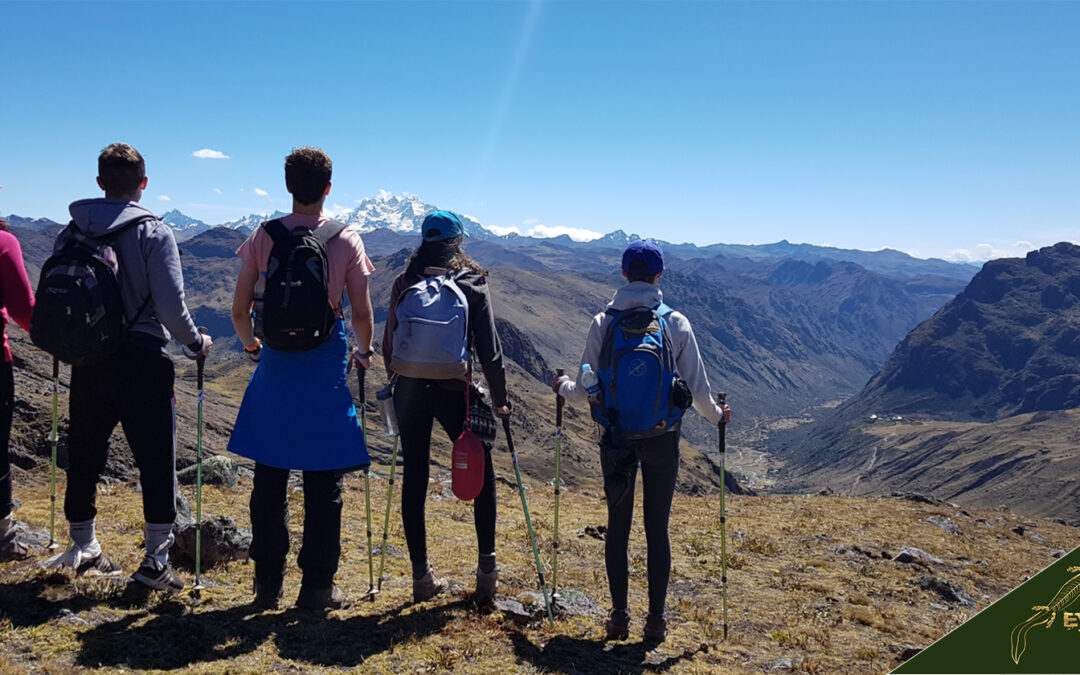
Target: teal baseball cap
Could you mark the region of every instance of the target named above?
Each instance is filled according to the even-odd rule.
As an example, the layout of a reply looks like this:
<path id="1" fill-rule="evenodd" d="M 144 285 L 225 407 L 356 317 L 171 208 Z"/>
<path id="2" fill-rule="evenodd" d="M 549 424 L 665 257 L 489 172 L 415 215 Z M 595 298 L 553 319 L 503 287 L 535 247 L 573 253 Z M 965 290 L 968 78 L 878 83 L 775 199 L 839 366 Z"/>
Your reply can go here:
<path id="1" fill-rule="evenodd" d="M 424 241 L 441 241 L 461 236 L 468 236 L 459 217 L 450 211 L 440 210 L 427 215 L 424 220 L 421 227 L 421 233 Z"/>

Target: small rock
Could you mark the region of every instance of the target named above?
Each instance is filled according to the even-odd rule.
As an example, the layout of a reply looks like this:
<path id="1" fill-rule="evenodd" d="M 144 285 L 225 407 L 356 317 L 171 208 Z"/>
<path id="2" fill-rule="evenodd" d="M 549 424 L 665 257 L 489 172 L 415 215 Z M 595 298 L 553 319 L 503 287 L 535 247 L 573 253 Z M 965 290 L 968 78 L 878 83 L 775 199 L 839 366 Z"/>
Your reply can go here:
<path id="1" fill-rule="evenodd" d="M 189 502 L 182 492 L 177 491 L 175 501 L 176 517 L 174 521 L 174 527 L 180 527 L 190 525 L 194 525 L 195 519 Z"/>
<path id="2" fill-rule="evenodd" d="M 405 556 L 404 552 L 393 544 L 387 543 L 386 545 L 387 555 L 394 558 L 404 558 Z M 375 544 L 372 548 L 372 552 L 373 556 L 382 556 L 382 544 Z"/>
<path id="3" fill-rule="evenodd" d="M 578 533 L 579 537 L 587 535 L 599 540 L 605 540 L 606 536 L 606 525 L 598 525 L 596 526 L 586 526 L 583 530 L 579 530 Z"/>
<path id="4" fill-rule="evenodd" d="M 779 671 L 788 670 L 794 670 L 794 663 L 792 658 L 783 658 L 773 661 L 771 664 L 770 670 L 774 671 L 781 670 Z"/>
<path id="5" fill-rule="evenodd" d="M 938 603 L 933 603 L 933 602 L 928 605 L 933 609 L 943 611 L 950 609 L 945 605 Z"/>
<path id="6" fill-rule="evenodd" d="M 231 488 L 236 486 L 238 481 L 238 467 L 235 461 L 228 457 L 221 455 L 205 458 L 202 463 L 202 480 L 204 485 L 218 485 Z M 198 464 L 193 464 L 176 473 L 177 479 L 181 484 L 193 485 L 197 482 Z"/>
<path id="7" fill-rule="evenodd" d="M 221 562 L 237 560 L 247 560 L 252 537 L 249 529 L 237 527 L 234 520 L 228 516 L 215 516 L 203 522 L 201 542 L 201 559 L 203 567 L 209 567 Z M 197 526 L 193 523 L 175 528 L 176 540 L 171 552 L 178 562 L 194 563 Z"/>
<path id="8" fill-rule="evenodd" d="M 959 528 L 954 521 L 948 518 L 936 515 L 931 515 L 924 520 L 924 521 L 937 526 L 947 533 L 954 534 L 958 532 Z"/>
<path id="9" fill-rule="evenodd" d="M 532 620 L 532 615 L 527 611 L 522 603 L 515 600 L 503 598 L 496 598 L 494 602 L 495 609 L 514 621 L 520 625 L 526 625 Z"/>
<path id="10" fill-rule="evenodd" d="M 1046 537 L 1036 532 L 1027 532 L 1027 535 L 1034 540 L 1038 542 L 1042 543 L 1046 541 Z"/>
<path id="11" fill-rule="evenodd" d="M 815 494 L 818 496 L 830 496 L 834 494 L 834 492 L 831 488 L 827 487 L 819 491 Z"/>
<path id="12" fill-rule="evenodd" d="M 924 575 L 919 577 L 916 581 L 920 588 L 937 593 L 941 597 L 948 602 L 957 604 L 963 607 L 974 607 L 974 603 L 970 595 L 959 586 L 951 581 L 932 575 Z"/>
<path id="13" fill-rule="evenodd" d="M 1024 535 L 1025 531 L 1025 529 L 1023 525 L 1018 525 L 1013 528 L 1010 530 L 1014 533 L 1018 535 Z"/>
<path id="14" fill-rule="evenodd" d="M 900 656 L 900 661 L 905 661 L 909 660 L 921 652 L 923 648 L 909 644 L 905 644 L 902 649 Z"/>
<path id="15" fill-rule="evenodd" d="M 895 562 L 906 563 L 920 562 L 925 563 L 942 564 L 942 560 L 918 548 L 906 546 L 902 546 L 898 554 L 891 559 Z"/>
<path id="16" fill-rule="evenodd" d="M 1009 507 L 1005 504 L 1001 504 L 996 507 L 996 510 L 1001 511 L 1008 511 Z"/>
<path id="17" fill-rule="evenodd" d="M 83 626 L 90 625 L 89 622 L 76 615 L 68 608 L 61 609 L 57 617 L 58 622 L 70 626 Z"/>
<path id="18" fill-rule="evenodd" d="M 932 505 L 941 505 L 945 503 L 941 500 L 931 496 L 926 496 L 913 493 L 905 493 L 895 492 L 890 495 L 894 498 L 899 499 Z"/>
<path id="19" fill-rule="evenodd" d="M 595 600 L 582 591 L 574 589 L 563 589 L 558 591 L 557 595 L 553 602 L 553 610 L 558 614 L 566 616 L 577 616 L 582 617 L 604 615 L 604 610 Z M 532 592 L 539 599 L 539 603 L 544 602 L 538 593 Z"/>
<path id="20" fill-rule="evenodd" d="M 1059 559 L 1068 553 L 1063 549 L 1056 549 L 1050 552 L 1050 556 L 1056 559 Z"/>

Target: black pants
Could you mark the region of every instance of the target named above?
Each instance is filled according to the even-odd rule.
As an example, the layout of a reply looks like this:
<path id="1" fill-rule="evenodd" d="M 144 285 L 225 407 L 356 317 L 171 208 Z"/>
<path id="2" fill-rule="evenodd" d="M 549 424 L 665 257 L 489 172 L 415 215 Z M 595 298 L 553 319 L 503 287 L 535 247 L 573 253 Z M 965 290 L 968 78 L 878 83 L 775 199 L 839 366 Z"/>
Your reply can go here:
<path id="1" fill-rule="evenodd" d="M 303 541 L 297 561 L 303 572 L 302 585 L 320 589 L 330 587 L 338 567 L 341 548 L 340 543 L 343 472 L 338 470 L 303 471 L 304 513 Z M 253 488 L 250 500 L 250 508 L 253 536 L 249 555 L 256 564 L 256 575 L 263 581 L 270 581 L 284 574 L 286 556 L 289 550 L 288 507 L 287 493 L 289 470 L 256 463 Z"/>
<path id="2" fill-rule="evenodd" d="M 664 611 L 671 564 L 669 519 L 679 466 L 679 430 L 653 438 L 614 446 L 607 442 L 601 442 L 601 461 L 608 512 L 608 529 L 606 537 L 605 554 L 608 579 L 614 610 L 628 607 L 628 578 L 629 572 L 628 549 L 633 512 L 636 477 L 639 463 L 642 471 L 644 524 L 647 546 L 649 612 L 658 615 Z"/>
<path id="3" fill-rule="evenodd" d="M 394 403 L 400 429 L 403 463 L 402 496 L 402 519 L 411 562 L 416 570 L 427 561 L 425 508 L 429 476 L 431 434 L 434 421 L 438 421 L 451 441 L 455 441 L 464 429 L 465 415 L 464 383 L 459 389 L 454 381 L 448 382 L 399 377 L 394 391 Z M 474 520 L 479 555 L 495 552 L 496 499 L 494 471 L 491 460 L 491 448 L 485 445 L 484 487 L 474 501 Z"/>
<path id="4" fill-rule="evenodd" d="M 10 468 L 9 451 L 8 447 L 13 416 L 14 398 L 14 387 L 12 362 L 1 362 L 0 367 L 0 518 L 4 517 L 13 510 L 12 479 Z"/>
<path id="5" fill-rule="evenodd" d="M 174 367 L 170 358 L 160 350 L 129 344 L 99 365 L 72 367 L 70 395 L 69 460 L 64 508 L 68 522 L 81 522 L 96 517 L 97 485 L 106 464 L 110 436 L 116 424 L 120 422 L 140 472 L 144 516 L 147 523 L 161 524 L 174 522 L 176 514 Z"/>

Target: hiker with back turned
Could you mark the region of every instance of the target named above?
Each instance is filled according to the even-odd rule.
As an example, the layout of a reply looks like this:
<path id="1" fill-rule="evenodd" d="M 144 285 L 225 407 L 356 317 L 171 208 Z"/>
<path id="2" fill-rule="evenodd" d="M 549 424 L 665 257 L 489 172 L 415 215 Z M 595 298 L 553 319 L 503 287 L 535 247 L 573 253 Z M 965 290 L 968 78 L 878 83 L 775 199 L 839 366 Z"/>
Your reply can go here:
<path id="1" fill-rule="evenodd" d="M 348 292 L 352 324 L 359 346 L 350 359 L 359 369 L 370 366 L 373 318 L 367 278 L 374 270 L 358 232 L 321 214 L 331 186 L 332 162 L 322 149 L 301 146 L 285 159 L 285 184 L 293 199 L 292 214 L 265 223 L 253 232 L 236 252 L 242 261 L 232 307 L 233 324 L 248 356 L 259 363 L 245 391 L 228 450 L 256 461 L 250 506 L 253 537 L 249 555 L 255 563 L 254 604 L 262 609 L 275 608 L 281 599 L 289 544 L 287 489 L 290 469 L 303 470 L 304 530 L 298 562 L 303 574 L 296 605 L 305 609 L 337 609 L 346 605 L 344 594 L 333 582 L 339 564 L 343 477 L 347 471 L 368 465 L 369 458 L 346 375 L 350 357 L 344 319 L 344 294 Z"/>
<path id="2" fill-rule="evenodd" d="M 29 332 L 34 299 L 27 276 L 20 245 L 15 236 L 9 231 L 6 221 L 0 219 L 0 321 L 0 332 L 3 336 L 3 360 L 0 364 L 0 562 L 27 558 L 30 554 L 28 545 L 17 528 L 13 515 L 15 503 L 12 492 L 12 478 L 8 447 L 14 409 L 14 377 L 12 363 L 13 358 L 5 330 L 9 319 L 13 320 L 24 329 Z"/>
<path id="3" fill-rule="evenodd" d="M 110 435 L 119 421 L 139 469 L 143 500 L 146 554 L 133 579 L 155 590 L 178 592 L 186 585 L 169 564 L 168 553 L 174 539 L 172 529 L 176 513 L 174 367 L 164 348 L 171 337 L 181 344 L 189 359 L 205 358 L 212 346 L 210 335 L 199 334 L 186 305 L 179 252 L 171 229 L 138 203 L 147 184 L 144 159 L 132 146 L 118 142 L 105 148 L 99 156 L 97 182 L 106 197 L 76 201 L 69 206 L 72 221 L 57 237 L 52 258 L 43 265 L 31 331 L 35 344 L 72 363 L 70 385 L 67 486 L 63 505 L 73 546 L 43 563 L 50 568 L 74 568 L 79 574 L 116 576 L 122 569 L 106 557 L 96 536 L 96 488 L 106 464 Z M 74 277 L 95 270 L 98 296 L 77 297 L 67 293 Z M 78 327 L 69 325 L 73 307 L 89 307 L 101 301 L 102 324 L 81 320 Z M 95 340 L 81 343 L 73 339 L 97 336 Z M 79 330 L 89 327 L 96 333 L 81 335 Z M 94 291 L 94 284 L 75 283 Z"/>
<path id="4" fill-rule="evenodd" d="M 630 615 L 628 604 L 628 545 L 633 513 L 635 483 L 639 464 L 642 470 L 644 519 L 647 547 L 649 612 L 644 625 L 644 641 L 657 644 L 666 638 L 665 604 L 671 564 L 669 520 L 678 471 L 681 417 L 691 405 L 713 425 L 730 417 L 730 407 L 715 404 L 689 319 L 665 305 L 658 284 L 664 270 L 661 246 L 650 240 L 639 240 L 631 243 L 622 256 L 622 274 L 628 282 L 617 290 L 606 310 L 593 317 L 576 380 L 561 375 L 552 382 L 553 390 L 571 403 L 589 404 L 594 418 L 601 426 L 600 455 L 608 513 L 605 559 L 613 607 L 605 626 L 608 639 L 625 639 L 629 635 Z"/>
<path id="5" fill-rule="evenodd" d="M 429 477 L 431 435 L 434 422 L 438 421 L 452 443 L 462 435 L 471 416 L 493 413 L 504 418 L 510 414 L 502 356 L 485 271 L 461 249 L 465 230 L 458 216 L 445 210 L 428 214 L 421 225 L 422 242 L 393 286 L 383 341 L 383 356 L 387 371 L 395 376 L 393 399 L 400 430 L 403 461 L 402 518 L 412 567 L 413 601 L 422 602 L 448 588 L 447 579 L 436 577 L 427 555 L 425 508 Z M 495 425 L 491 422 L 491 436 L 483 444 L 482 457 L 482 487 L 474 499 L 474 520 L 478 549 L 475 602 L 484 607 L 494 598 L 498 575 L 495 553 L 496 498 L 491 453 Z M 473 349 L 490 389 L 492 412 L 480 400 L 478 388 L 471 383 L 471 353 Z M 483 406 L 486 410 L 473 413 L 469 406 Z"/>

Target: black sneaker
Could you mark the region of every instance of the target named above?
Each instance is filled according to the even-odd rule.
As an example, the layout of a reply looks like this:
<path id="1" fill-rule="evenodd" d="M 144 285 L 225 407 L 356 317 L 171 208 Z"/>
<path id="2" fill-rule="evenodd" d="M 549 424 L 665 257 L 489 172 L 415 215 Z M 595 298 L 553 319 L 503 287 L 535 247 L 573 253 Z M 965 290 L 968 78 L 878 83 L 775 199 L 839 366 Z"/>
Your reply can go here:
<path id="1" fill-rule="evenodd" d="M 611 610 L 609 617 L 605 625 L 606 635 L 606 640 L 626 640 L 629 636 L 630 613 L 628 608 Z"/>
<path id="2" fill-rule="evenodd" d="M 95 557 L 87 559 L 82 559 L 76 569 L 76 574 L 80 576 L 95 577 L 114 577 L 122 574 L 122 569 L 118 564 L 114 563 L 107 558 L 104 553 L 100 553 Z"/>
<path id="3" fill-rule="evenodd" d="M 280 577 L 268 580 L 260 580 L 257 576 L 254 579 L 254 590 L 255 596 L 251 604 L 260 609 L 268 610 L 277 609 L 280 601 L 283 596 L 283 578 Z"/>
<path id="4" fill-rule="evenodd" d="M 331 610 L 344 608 L 348 606 L 344 593 L 333 583 L 329 588 L 322 588 L 318 589 L 302 585 L 296 601 L 296 606 L 301 609 L 314 610 Z"/>
<path id="5" fill-rule="evenodd" d="M 664 614 L 656 615 L 649 613 L 646 618 L 643 633 L 643 642 L 650 644 L 658 644 L 662 642 L 666 639 L 666 635 L 667 623 Z"/>
<path id="6" fill-rule="evenodd" d="M 178 593 L 184 589 L 186 585 L 169 563 L 162 565 L 152 558 L 147 556 L 137 571 L 132 575 L 132 579 L 152 589 L 174 593 Z"/>

